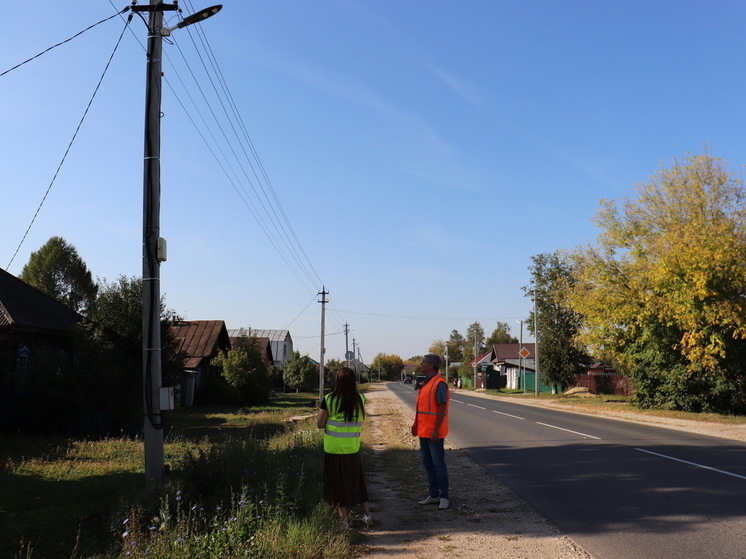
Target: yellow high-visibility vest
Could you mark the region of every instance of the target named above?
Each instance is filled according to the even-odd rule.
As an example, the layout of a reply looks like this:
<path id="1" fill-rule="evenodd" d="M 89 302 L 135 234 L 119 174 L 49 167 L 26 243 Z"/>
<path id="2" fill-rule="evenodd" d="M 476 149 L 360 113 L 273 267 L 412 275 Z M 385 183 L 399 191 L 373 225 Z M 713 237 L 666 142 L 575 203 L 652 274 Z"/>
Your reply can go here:
<path id="1" fill-rule="evenodd" d="M 353 422 L 346 422 L 343 413 L 338 410 L 338 402 L 331 399 L 331 394 L 327 394 L 325 398 L 328 414 L 325 430 L 324 439 L 324 451 L 331 454 L 353 454 L 358 452 L 360 447 L 360 437 L 363 423 L 361 417 L 355 417 Z M 363 395 L 359 394 L 364 405 L 365 399 Z"/>

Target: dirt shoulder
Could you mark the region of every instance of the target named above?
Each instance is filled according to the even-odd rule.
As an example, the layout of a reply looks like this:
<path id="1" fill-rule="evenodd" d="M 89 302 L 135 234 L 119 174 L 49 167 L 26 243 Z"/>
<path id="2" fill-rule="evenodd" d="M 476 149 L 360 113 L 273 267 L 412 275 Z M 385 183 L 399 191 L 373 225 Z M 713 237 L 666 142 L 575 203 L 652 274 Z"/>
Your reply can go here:
<path id="1" fill-rule="evenodd" d="M 589 555 L 505 486 L 490 475 L 459 450 L 446 443 L 451 491 L 451 508 L 442 512 L 434 505 L 418 505 L 417 501 L 427 496 L 427 488 L 424 472 L 420 466 L 416 438 L 409 433 L 413 413 L 384 385 L 371 385 L 367 394 L 366 413 L 371 420 L 365 435 L 368 445 L 373 449 L 366 472 L 374 526 L 365 532 L 361 550 L 368 557 L 374 559 L 393 557 L 404 559 L 450 557 L 473 559 L 499 557 L 503 559 L 590 559 Z"/>

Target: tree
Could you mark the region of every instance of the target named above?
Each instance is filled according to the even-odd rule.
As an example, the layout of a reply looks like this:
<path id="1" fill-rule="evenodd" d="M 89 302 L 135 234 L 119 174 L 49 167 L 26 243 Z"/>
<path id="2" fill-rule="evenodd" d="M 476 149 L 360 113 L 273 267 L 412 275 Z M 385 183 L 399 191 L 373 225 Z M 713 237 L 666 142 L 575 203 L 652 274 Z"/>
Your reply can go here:
<path id="1" fill-rule="evenodd" d="M 449 355 L 449 360 L 452 362 L 460 362 L 464 360 L 464 354 L 465 342 L 463 336 L 455 328 L 451 333 L 447 343 Z"/>
<path id="2" fill-rule="evenodd" d="M 345 366 L 344 362 L 340 360 L 336 359 L 331 359 L 325 363 L 326 372 L 325 375 L 325 380 L 331 384 L 333 384 L 336 374 L 339 370 Z"/>
<path id="3" fill-rule="evenodd" d="M 582 317 L 578 312 L 571 309 L 565 298 L 566 289 L 573 287 L 574 279 L 571 267 L 558 252 L 541 254 L 532 257 L 533 264 L 529 268 L 532 277 L 530 286 L 523 289 L 526 293 L 536 298 L 539 338 L 539 358 L 541 379 L 555 388 L 559 386 L 564 387 L 574 384 L 576 375 L 586 371 L 592 360 L 578 341 L 578 335 L 582 325 Z M 535 335 L 533 311 L 528 321 L 528 330 Z"/>
<path id="4" fill-rule="evenodd" d="M 439 339 L 434 341 L 429 348 L 428 353 L 437 355 L 441 357 L 443 364 L 445 364 L 445 355 L 447 347 L 447 342 Z M 419 363 L 421 361 L 421 357 L 419 360 L 415 361 L 412 359 L 409 360 Z M 449 359 L 450 361 L 450 354 Z"/>
<path id="5" fill-rule="evenodd" d="M 475 356 L 478 357 L 485 352 L 484 346 L 485 336 L 483 328 L 479 322 L 473 322 L 467 329 L 466 335 L 464 339 L 464 348 L 463 357 L 464 362 L 473 360 Z"/>
<path id="6" fill-rule="evenodd" d="M 570 305 L 584 316 L 584 338 L 594 350 L 611 352 L 633 382 L 637 402 L 644 407 L 662 407 L 695 411 L 746 412 L 746 379 L 743 365 L 746 348 L 746 283 L 746 217 L 743 181 L 727 170 L 723 161 L 706 154 L 675 161 L 671 168 L 658 171 L 648 183 L 637 186 L 636 198 L 604 202 L 595 220 L 602 231 L 596 245 L 577 249 L 572 256 L 576 282 L 570 291 Z"/>
<path id="7" fill-rule="evenodd" d="M 66 242 L 62 237 L 55 236 L 39 249 L 31 254 L 29 261 L 24 267 L 19 277 L 26 283 L 36 288 L 45 294 L 81 314 L 86 314 L 90 305 L 95 299 L 97 290 L 90 272 L 74 247 Z"/>
<path id="8" fill-rule="evenodd" d="M 381 370 L 381 378 L 388 380 L 400 380 L 401 373 L 404 368 L 404 363 L 401 357 L 394 354 L 390 355 L 383 353 L 379 353 L 374 358 L 371 364 L 371 369 L 377 371 Z"/>
<path id="9" fill-rule="evenodd" d="M 261 351 L 255 337 L 249 337 L 243 333 L 237 340 L 229 351 L 220 353 L 212 362 L 221 368 L 223 377 L 236 392 L 239 403 L 245 405 L 257 405 L 267 403 L 271 387 L 267 367 L 262 358 Z"/>
<path id="10" fill-rule="evenodd" d="M 519 342 L 519 340 L 511 335 L 510 331 L 510 327 L 508 323 L 498 321 L 495 329 L 485 343 L 488 350 L 495 344 L 514 344 Z"/>
<path id="11" fill-rule="evenodd" d="M 301 356 L 298 351 L 293 351 L 285 364 L 283 372 L 283 377 L 285 384 L 299 392 L 301 388 L 307 389 L 313 385 L 314 375 L 318 373 L 312 361 L 308 355 Z M 318 377 L 315 382 L 318 383 Z"/>
<path id="12" fill-rule="evenodd" d="M 103 369 L 110 371 L 122 368 L 126 377 L 135 379 L 132 383 L 138 383 L 138 391 L 142 390 L 142 375 L 132 375 L 133 371 L 142 372 L 142 278 L 121 276 L 115 281 L 110 283 L 102 279 L 97 286 L 98 295 L 89 312 L 91 323 L 90 334 L 99 349 L 105 349 L 107 353 L 106 361 L 112 361 Z M 160 300 L 161 330 L 161 353 L 162 385 L 167 386 L 177 385 L 183 372 L 184 354 L 179 351 L 179 345 L 170 331 L 168 318 L 175 314 L 166 308 L 164 296 Z M 139 391 L 138 399 L 142 399 Z"/>

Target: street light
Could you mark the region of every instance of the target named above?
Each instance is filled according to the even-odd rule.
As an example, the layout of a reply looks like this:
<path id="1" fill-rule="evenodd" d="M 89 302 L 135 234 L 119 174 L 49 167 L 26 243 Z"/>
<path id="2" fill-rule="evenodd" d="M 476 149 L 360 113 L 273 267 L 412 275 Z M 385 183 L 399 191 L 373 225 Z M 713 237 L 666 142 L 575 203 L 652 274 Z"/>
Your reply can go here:
<path id="1" fill-rule="evenodd" d="M 219 11 L 223 6 L 215 6 L 188 17 L 172 28 L 163 27 L 163 11 L 177 11 L 178 4 L 165 4 L 156 0 L 150 0 L 150 5 L 132 5 L 133 12 L 149 12 L 148 29 L 144 150 L 143 221 L 143 300 L 142 315 L 143 337 L 143 383 L 145 470 L 146 481 L 162 482 L 165 474 L 164 459 L 163 430 L 160 397 L 162 379 L 161 370 L 160 292 L 160 262 L 166 261 L 166 242 L 160 236 L 160 133 L 162 54 L 162 39 L 175 29 L 184 27 L 210 17 Z"/>

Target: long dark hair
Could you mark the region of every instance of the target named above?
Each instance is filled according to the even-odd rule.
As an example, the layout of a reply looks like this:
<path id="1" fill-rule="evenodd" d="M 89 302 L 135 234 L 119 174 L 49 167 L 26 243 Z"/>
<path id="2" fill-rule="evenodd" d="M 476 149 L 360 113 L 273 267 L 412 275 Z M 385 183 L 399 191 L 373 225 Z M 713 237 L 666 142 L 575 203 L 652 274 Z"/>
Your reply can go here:
<path id="1" fill-rule="evenodd" d="M 358 418 L 363 418 L 365 414 L 363 401 L 358 392 L 354 373 L 349 367 L 342 367 L 336 374 L 333 388 L 330 395 L 330 400 L 334 402 L 335 410 L 329 410 L 329 413 L 339 412 L 343 413 L 346 422 L 351 422 Z"/>

